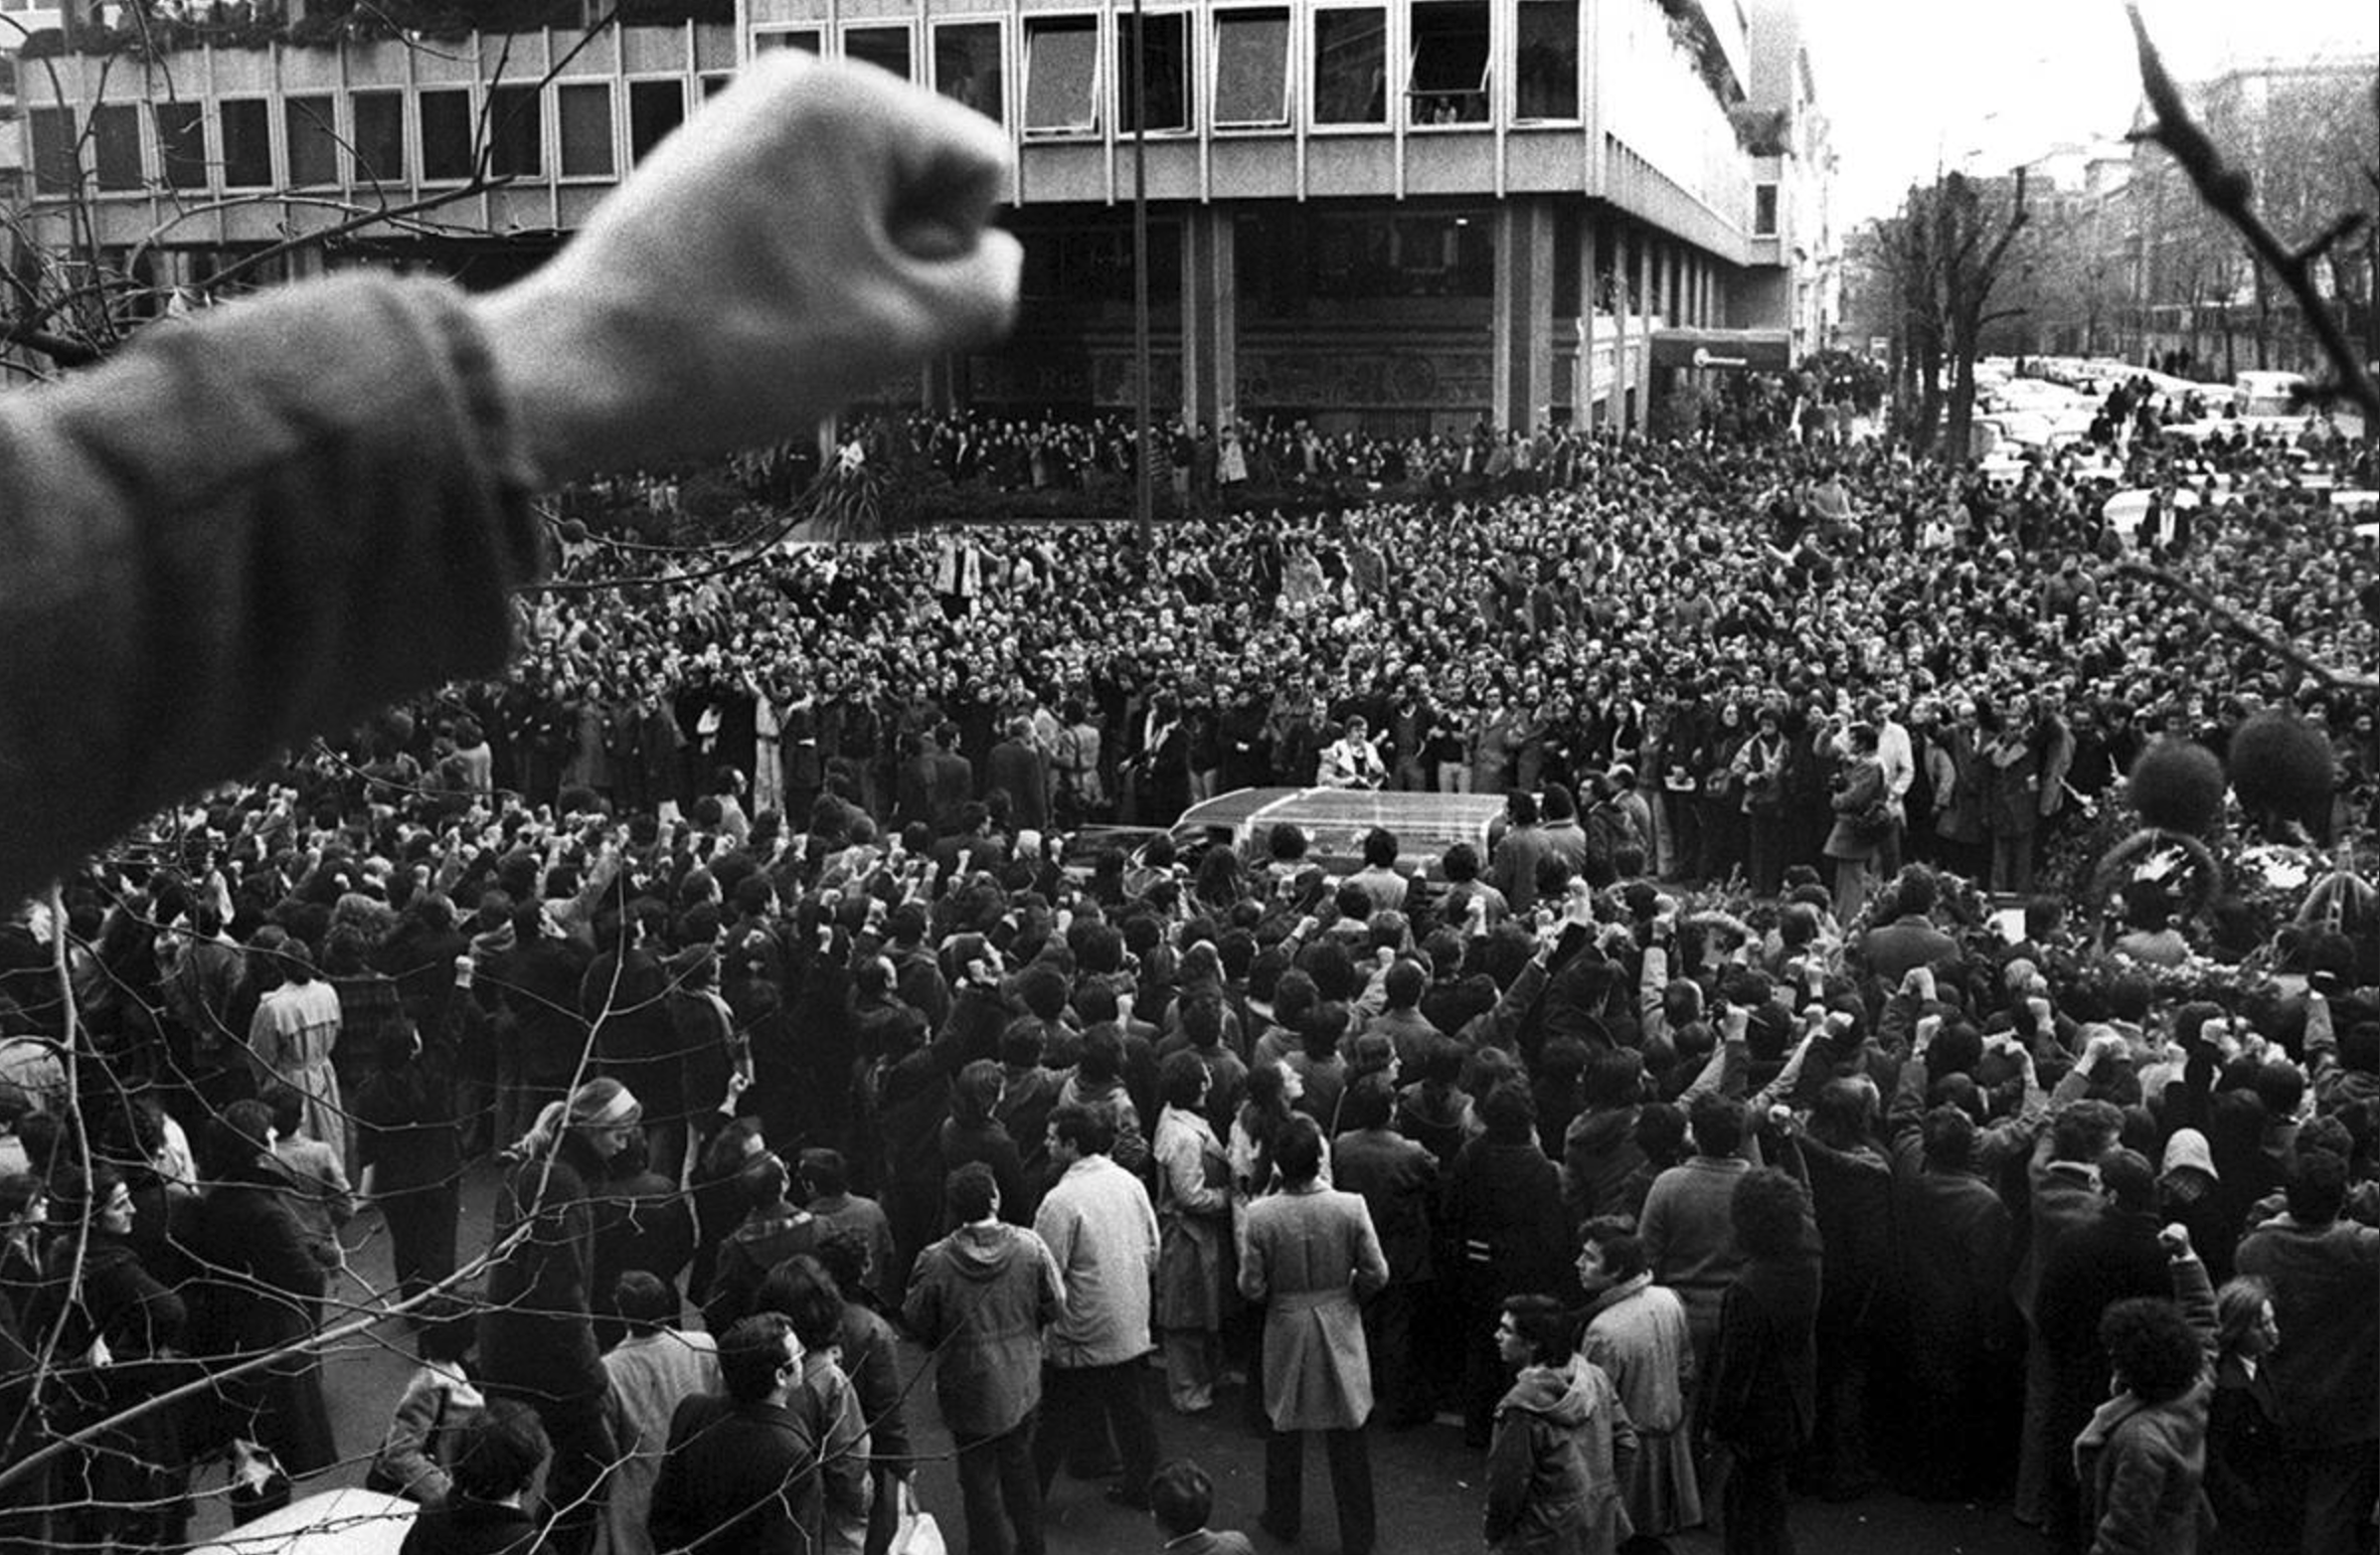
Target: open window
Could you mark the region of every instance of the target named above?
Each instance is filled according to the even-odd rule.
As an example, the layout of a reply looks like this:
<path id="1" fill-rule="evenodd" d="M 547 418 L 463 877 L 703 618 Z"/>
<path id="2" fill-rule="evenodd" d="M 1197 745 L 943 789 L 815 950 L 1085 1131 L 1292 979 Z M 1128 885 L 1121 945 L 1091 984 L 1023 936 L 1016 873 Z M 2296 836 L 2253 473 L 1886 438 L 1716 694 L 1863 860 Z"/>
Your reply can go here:
<path id="1" fill-rule="evenodd" d="M 795 28 L 755 32 L 753 42 L 756 52 L 784 48 L 795 49 L 817 56 L 821 51 L 821 36 L 817 29 Z"/>
<path id="2" fill-rule="evenodd" d="M 934 31 L 934 87 L 943 95 L 977 111 L 997 123 L 1006 123 L 1001 24 L 995 21 L 940 24 Z"/>
<path id="3" fill-rule="evenodd" d="M 1216 128 L 1284 126 L 1288 121 L 1289 14 L 1284 8 L 1218 10 L 1214 15 L 1214 55 L 1212 122 Z"/>
<path id="4" fill-rule="evenodd" d="M 1363 7 L 1319 9 L 1313 13 L 1314 123 L 1319 124 L 1378 125 L 1387 123 L 1387 13 L 1383 8 Z"/>
<path id="5" fill-rule="evenodd" d="M 1490 80 L 1489 7 L 1483 0 L 1418 0 L 1412 7 L 1412 38 L 1408 66 L 1408 123 L 1416 127 L 1485 124 L 1488 119 L 1488 92 Z"/>
<path id="6" fill-rule="evenodd" d="M 1027 17 L 1026 22 L 1025 128 L 1030 135 L 1092 134 L 1098 130 L 1099 70 L 1098 21 L 1094 16 Z"/>
<path id="7" fill-rule="evenodd" d="M 1115 53 L 1119 130 L 1180 131 L 1192 129 L 1189 21 L 1183 12 L 1118 16 Z M 1145 116 L 1139 95 L 1145 91 Z"/>

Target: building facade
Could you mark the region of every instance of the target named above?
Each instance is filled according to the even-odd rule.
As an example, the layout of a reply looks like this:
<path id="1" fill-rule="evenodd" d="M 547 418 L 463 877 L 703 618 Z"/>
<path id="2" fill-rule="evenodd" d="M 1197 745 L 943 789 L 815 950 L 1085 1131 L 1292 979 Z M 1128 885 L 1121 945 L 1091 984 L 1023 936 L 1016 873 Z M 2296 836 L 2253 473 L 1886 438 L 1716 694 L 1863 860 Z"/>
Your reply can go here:
<path id="1" fill-rule="evenodd" d="M 1803 138 L 1779 147 L 1746 138 L 1748 96 L 1787 7 L 1745 12 L 1735 0 L 1216 0 L 1130 7 L 1088 0 L 739 0 L 733 21 L 481 34 L 446 42 L 350 36 L 135 55 L 64 52 L 21 74 L 34 223 L 82 233 L 161 286 L 198 284 L 236 264 L 245 279 L 364 262 L 450 270 L 472 285 L 500 282 L 548 255 L 632 164 L 759 53 L 788 47 L 876 64 L 967 103 L 1004 125 L 1018 149 L 1008 220 L 1027 251 L 1020 329 L 1003 350 L 937 364 L 885 399 L 1018 412 L 1119 410 L 1135 402 L 1133 195 L 1147 210 L 1151 400 L 1187 424 L 1273 415 L 1391 433 L 1571 420 L 1642 424 L 1657 392 L 1656 361 L 1774 364 L 1822 342 L 1826 307 L 1807 211 L 1823 222 L 1822 126 L 1796 36 L 1786 93 Z M 1683 358 L 1697 331 L 1724 331 L 1718 349 Z"/>

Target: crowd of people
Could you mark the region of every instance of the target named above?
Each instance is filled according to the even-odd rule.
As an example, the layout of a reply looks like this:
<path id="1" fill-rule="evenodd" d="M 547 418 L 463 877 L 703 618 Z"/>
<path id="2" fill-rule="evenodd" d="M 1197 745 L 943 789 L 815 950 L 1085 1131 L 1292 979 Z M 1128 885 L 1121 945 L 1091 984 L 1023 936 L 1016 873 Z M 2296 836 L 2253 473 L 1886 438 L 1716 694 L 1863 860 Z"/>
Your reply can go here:
<path id="1" fill-rule="evenodd" d="M 1300 1539 L 1303 1436 L 1323 1437 L 1342 1550 L 1376 1545 L 1367 1432 L 1454 1415 L 1484 1466 L 1484 1535 L 1496 1550 L 1646 1548 L 1709 1519 L 1737 1551 L 1785 1549 L 1793 1494 L 2001 1495 L 2062 1550 L 2193 1549 L 2204 1488 L 2216 1550 L 2369 1550 L 2380 1440 L 2380 950 L 2369 925 L 2291 941 L 2302 990 L 2231 1010 L 2166 996 L 2157 966 L 2243 947 L 2161 919 L 2103 935 L 2100 904 L 2033 892 L 2037 862 L 2161 738 L 2223 746 L 2261 708 L 2295 708 L 2333 744 L 2333 802 L 2303 828 L 2329 841 L 2371 828 L 2380 782 L 2374 697 L 2337 688 L 2378 665 L 2380 552 L 2326 485 L 2372 483 L 2368 450 L 2148 437 L 2111 469 L 2061 453 L 2004 486 L 1869 444 L 1675 445 L 1576 436 L 1509 490 L 1169 524 L 973 530 L 873 546 L 696 558 L 577 541 L 558 582 L 524 604 L 516 672 L 408 706 L 159 820 L 0 933 L 0 1331 L 12 1347 L 1 1463 L 185 1382 L 189 1403 L 112 1424 L 11 1493 L 0 1542 L 67 1536 L 159 1548 L 181 1537 L 194 1464 L 249 1441 L 301 1477 L 339 1461 L 307 1337 L 346 1299 L 341 1228 L 359 1191 L 384 1221 L 422 1355 L 374 1473 L 425 1505 L 419 1550 L 521 1527 L 553 1550 L 890 1548 L 918 1462 L 898 1331 L 926 1346 L 975 1552 L 1036 1551 L 1061 1463 L 1195 1533 L 1213 1492 L 1165 1453 L 1162 1413 L 1236 1408 L 1266 1440 L 1264 1529 Z M 1243 785 L 1323 781 L 1509 794 L 1497 840 L 1416 869 L 1386 834 L 1340 879 L 1283 832 L 1258 855 L 1069 850 L 1089 822 L 1164 823 L 1193 799 Z M 503 1163 L 492 1262 L 449 1301 L 464 1163 Z M 2029 902 L 2016 938 L 1975 917 L 1962 880 Z M 2224 602 L 2246 629 L 2218 630 L 2130 558 Z M 1758 917 L 1697 907 L 1685 884 L 1735 879 Z M 2118 483 L 2153 493 L 2136 534 L 2102 516 Z"/>

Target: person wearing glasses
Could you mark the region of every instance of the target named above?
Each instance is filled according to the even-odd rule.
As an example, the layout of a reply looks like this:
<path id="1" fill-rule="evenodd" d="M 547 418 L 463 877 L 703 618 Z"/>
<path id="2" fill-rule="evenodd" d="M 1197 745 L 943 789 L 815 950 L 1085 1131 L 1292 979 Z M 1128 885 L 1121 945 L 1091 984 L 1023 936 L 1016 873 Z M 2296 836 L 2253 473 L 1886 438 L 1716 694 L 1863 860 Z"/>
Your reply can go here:
<path id="1" fill-rule="evenodd" d="M 740 1320 L 719 1342 L 719 1362 L 726 1392 L 696 1395 L 680 1403 L 674 1415 L 647 1525 L 655 1548 L 698 1555 L 811 1555 L 821 1547 L 824 1510 L 819 1456 L 826 1434 L 814 1391 L 803 1385 L 803 1351 L 790 1317 L 765 1310 Z"/>

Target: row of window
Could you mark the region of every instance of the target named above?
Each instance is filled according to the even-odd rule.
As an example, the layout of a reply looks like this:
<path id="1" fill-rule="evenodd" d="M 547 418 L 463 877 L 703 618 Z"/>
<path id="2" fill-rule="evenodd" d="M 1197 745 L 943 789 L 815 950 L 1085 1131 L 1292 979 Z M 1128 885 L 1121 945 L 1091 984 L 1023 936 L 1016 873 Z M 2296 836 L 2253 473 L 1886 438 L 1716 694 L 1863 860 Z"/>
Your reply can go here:
<path id="1" fill-rule="evenodd" d="M 617 113 L 611 82 L 562 83 L 550 86 L 445 86 L 221 99 L 212 106 L 186 98 L 147 103 L 155 144 L 155 178 L 146 176 L 138 105 L 107 103 L 88 109 L 80 146 L 71 110 L 39 107 L 29 114 L 36 190 L 49 195 L 73 192 L 86 175 L 101 192 L 137 192 L 155 183 L 181 191 L 319 188 L 357 185 L 461 183 L 480 175 L 526 178 L 606 179 L 616 177 L 622 156 L 638 161 L 686 117 L 686 84 L 675 78 L 628 81 L 624 115 Z M 723 75 L 702 78 L 705 96 L 727 85 Z"/>
<path id="2" fill-rule="evenodd" d="M 684 119 L 685 84 L 665 79 L 627 82 L 624 115 L 611 83 L 368 89 L 285 96 L 152 102 L 154 161 L 144 157 L 139 107 L 121 102 L 89 108 L 80 141 L 69 109 L 35 109 L 30 116 L 37 191 L 69 193 L 86 172 L 101 192 L 139 192 L 153 181 L 181 191 L 466 182 L 481 170 L 494 177 L 610 179 Z M 1029 137 L 1099 134 L 1109 106 L 1118 130 L 1193 131 L 1197 124 L 1192 18 L 1179 12 L 1113 18 L 1111 47 L 1103 52 L 1098 14 L 1027 15 L 1021 19 L 1022 128 Z M 1293 21 L 1287 8 L 1234 8 L 1211 15 L 1206 122 L 1216 129 L 1285 127 L 1292 119 L 1292 86 L 1304 88 L 1313 125 L 1385 125 L 1389 120 L 1388 10 L 1357 4 L 1311 11 L 1307 72 L 1292 72 Z M 1409 126 L 1488 123 L 1493 66 L 1488 0 L 1413 0 L 1402 91 Z M 1512 107 L 1517 120 L 1575 121 L 1579 110 L 1578 0 L 1518 0 Z M 1010 116 L 1004 23 L 962 20 L 932 27 L 931 86 L 1006 124 Z M 912 24 L 847 26 L 838 37 L 843 55 L 916 79 Z M 819 50 L 824 39 L 816 29 L 758 32 L 756 46 Z M 701 79 L 706 96 L 726 85 L 724 74 Z"/>
<path id="3" fill-rule="evenodd" d="M 1031 136 L 1096 135 L 1109 106 L 1117 131 L 1193 131 L 1199 127 L 1196 52 L 1202 47 L 1211 65 L 1204 122 L 1214 129 L 1282 127 L 1292 120 L 1292 85 L 1304 86 L 1315 125 L 1383 125 L 1389 122 L 1392 81 L 1405 98 L 1404 122 L 1413 126 L 1486 124 L 1495 87 L 1489 0 L 1411 0 L 1408 50 L 1401 74 L 1391 77 L 1388 8 L 1366 5 L 1313 9 L 1305 71 L 1295 69 L 1291 16 L 1287 7 L 1237 7 L 1212 13 L 1206 36 L 1194 44 L 1194 18 L 1178 12 L 1114 16 L 1104 72 L 1100 14 L 1029 14 L 1022 18 L 1022 128 Z M 838 34 L 842 55 L 924 83 L 1005 124 L 1010 119 L 1003 23 L 955 20 L 932 26 L 931 79 L 921 77 L 913 24 L 849 25 Z M 1579 16 L 1577 0 L 1517 0 L 1512 108 L 1517 120 L 1562 121 L 1579 118 Z M 821 30 L 800 27 L 758 32 L 755 46 L 822 50 Z"/>

